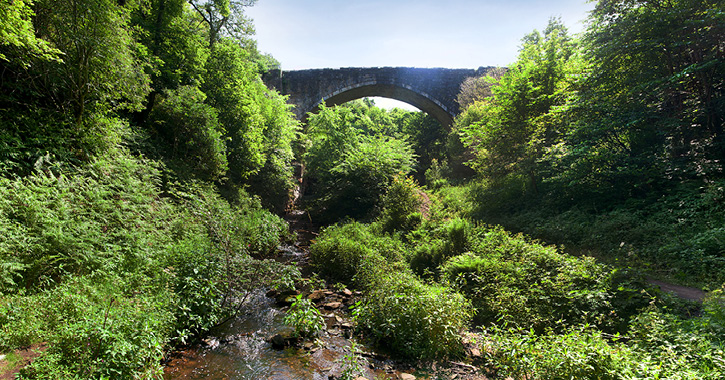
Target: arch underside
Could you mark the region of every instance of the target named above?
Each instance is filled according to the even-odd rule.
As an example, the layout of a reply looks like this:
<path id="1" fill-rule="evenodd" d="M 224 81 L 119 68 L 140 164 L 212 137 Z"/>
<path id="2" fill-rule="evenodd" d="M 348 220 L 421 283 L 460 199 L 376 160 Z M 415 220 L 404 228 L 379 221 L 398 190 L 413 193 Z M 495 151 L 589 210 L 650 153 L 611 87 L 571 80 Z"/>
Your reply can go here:
<path id="1" fill-rule="evenodd" d="M 340 105 L 353 100 L 368 97 L 385 97 L 405 102 L 414 106 L 435 118 L 445 127 L 450 127 L 453 122 L 453 117 L 441 103 L 423 93 L 399 85 L 374 83 L 372 84 L 366 84 L 340 90 L 327 97 L 324 97 L 325 105 L 330 106 Z M 315 113 L 319 111 L 319 104 L 322 102 L 318 102 L 310 112 Z"/>

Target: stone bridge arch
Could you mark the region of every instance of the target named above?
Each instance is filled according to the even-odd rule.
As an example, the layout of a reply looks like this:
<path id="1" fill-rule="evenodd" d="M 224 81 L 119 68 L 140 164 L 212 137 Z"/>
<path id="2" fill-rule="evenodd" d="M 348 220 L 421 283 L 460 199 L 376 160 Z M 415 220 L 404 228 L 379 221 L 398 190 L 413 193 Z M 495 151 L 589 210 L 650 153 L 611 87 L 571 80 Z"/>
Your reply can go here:
<path id="1" fill-rule="evenodd" d="M 266 85 L 276 89 L 281 93 L 289 96 L 288 103 L 295 105 L 294 112 L 299 120 L 305 121 L 308 112 L 316 112 L 324 100 L 326 106 L 334 106 L 360 98 L 378 96 L 395 99 L 408 103 L 433 116 L 445 127 L 450 127 L 460 110 L 456 100 L 461 85 L 466 78 L 485 74 L 491 68 L 463 69 L 390 67 L 381 68 L 353 68 L 300 70 L 290 71 L 273 70 L 262 76 Z"/>

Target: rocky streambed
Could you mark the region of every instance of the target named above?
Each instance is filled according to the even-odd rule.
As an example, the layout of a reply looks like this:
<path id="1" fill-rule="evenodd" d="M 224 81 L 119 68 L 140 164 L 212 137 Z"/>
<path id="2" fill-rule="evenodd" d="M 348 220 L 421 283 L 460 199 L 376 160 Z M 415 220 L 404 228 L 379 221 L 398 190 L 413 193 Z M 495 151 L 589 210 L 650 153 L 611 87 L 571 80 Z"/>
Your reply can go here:
<path id="1" fill-rule="evenodd" d="M 452 361 L 441 363 L 412 363 L 396 361 L 385 354 L 365 345 L 354 337 L 354 326 L 349 308 L 363 298 L 361 293 L 342 288 L 322 287 L 323 283 L 304 278 L 294 290 L 282 291 L 260 289 L 249 295 L 242 313 L 237 317 L 218 327 L 199 345 L 173 354 L 166 366 L 164 376 L 166 380 L 187 379 L 220 379 L 239 380 L 276 379 L 351 380 L 372 379 L 486 379 L 485 370 L 470 364 Z M 320 312 L 325 322 L 325 328 L 313 339 L 301 340 L 294 337 L 292 328 L 284 324 L 284 315 L 297 296 L 308 298 Z M 306 275 L 311 275 L 306 263 L 309 244 L 316 234 L 316 229 L 303 211 L 287 215 L 291 228 L 297 232 L 298 241 L 291 245 L 279 248 L 280 260 L 297 263 Z M 468 353 L 473 361 L 480 357 L 480 351 L 474 344 L 468 343 Z"/>

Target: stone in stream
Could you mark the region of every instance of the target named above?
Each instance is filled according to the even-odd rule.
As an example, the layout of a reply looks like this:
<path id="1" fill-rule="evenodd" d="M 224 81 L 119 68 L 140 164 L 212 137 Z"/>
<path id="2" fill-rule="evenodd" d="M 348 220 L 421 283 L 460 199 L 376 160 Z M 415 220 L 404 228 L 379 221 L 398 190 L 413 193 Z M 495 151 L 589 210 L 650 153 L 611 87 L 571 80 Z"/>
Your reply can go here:
<path id="1" fill-rule="evenodd" d="M 339 309 L 342 305 L 342 303 L 340 302 L 331 302 L 323 305 L 324 308 L 329 309 Z"/>
<path id="2" fill-rule="evenodd" d="M 325 298 L 325 294 L 324 290 L 315 290 L 315 291 L 308 295 L 307 298 L 314 302 L 316 302 L 320 301 Z"/>
<path id="3" fill-rule="evenodd" d="M 400 373 L 399 375 L 399 379 L 402 380 L 416 380 L 416 378 L 414 375 L 405 373 Z"/>
<path id="4" fill-rule="evenodd" d="M 280 334 L 276 334 L 270 339 L 270 343 L 271 343 L 273 348 L 276 349 L 282 349 L 285 347 L 286 341 L 285 337 L 284 337 Z"/>
<path id="5" fill-rule="evenodd" d="M 288 346 L 292 346 L 298 343 L 299 341 L 298 339 L 285 334 L 278 333 L 268 339 L 274 349 L 281 350 Z"/>

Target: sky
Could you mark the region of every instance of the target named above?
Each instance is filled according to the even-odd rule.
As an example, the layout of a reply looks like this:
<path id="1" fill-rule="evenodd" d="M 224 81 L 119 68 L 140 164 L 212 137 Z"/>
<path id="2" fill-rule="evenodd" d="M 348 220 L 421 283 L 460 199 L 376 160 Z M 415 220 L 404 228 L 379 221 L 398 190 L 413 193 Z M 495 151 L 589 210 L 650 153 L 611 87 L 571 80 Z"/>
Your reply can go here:
<path id="1" fill-rule="evenodd" d="M 536 29 L 542 31 L 551 17 L 560 17 L 572 34 L 584 30 L 583 22 L 594 5 L 583 0 L 437 0 L 258 0 L 255 5 L 246 9 L 246 14 L 254 20 L 259 51 L 273 55 L 280 62 L 283 70 L 319 68 L 402 66 L 413 67 L 476 68 L 483 66 L 506 66 L 515 61 L 522 37 Z M 403 106 L 404 103 L 376 98 L 376 104 L 384 107 Z"/>

